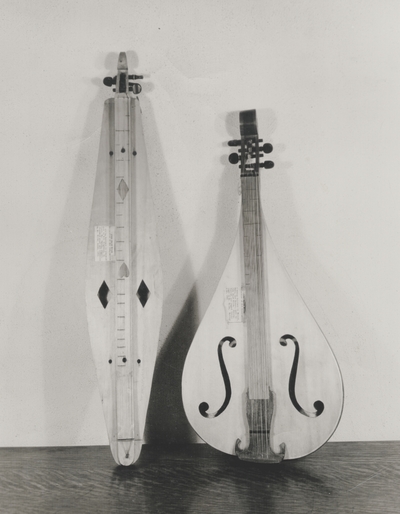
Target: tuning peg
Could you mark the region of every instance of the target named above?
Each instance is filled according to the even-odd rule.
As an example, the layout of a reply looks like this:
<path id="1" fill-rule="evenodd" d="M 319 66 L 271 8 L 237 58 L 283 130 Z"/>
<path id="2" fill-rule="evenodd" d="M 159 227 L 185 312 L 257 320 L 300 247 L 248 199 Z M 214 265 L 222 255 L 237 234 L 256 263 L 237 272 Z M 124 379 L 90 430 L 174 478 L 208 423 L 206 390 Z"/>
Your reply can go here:
<path id="1" fill-rule="evenodd" d="M 116 84 L 116 77 L 105 77 L 103 80 L 103 84 L 107 86 L 107 87 L 111 87 L 111 86 Z"/>
<path id="2" fill-rule="evenodd" d="M 139 94 L 141 92 L 142 88 L 140 84 L 134 83 L 129 86 L 129 91 L 131 91 L 135 94 Z"/>
<path id="3" fill-rule="evenodd" d="M 239 155 L 237 153 L 234 153 L 230 154 L 228 159 L 231 164 L 237 164 L 239 161 Z"/>
<path id="4" fill-rule="evenodd" d="M 269 169 L 274 167 L 274 162 L 270 161 L 266 161 L 264 162 L 259 164 L 260 169 L 261 168 L 264 168 Z"/>
<path id="5" fill-rule="evenodd" d="M 270 143 L 266 143 L 262 146 L 261 151 L 263 151 L 265 153 L 271 153 L 273 149 L 273 147 Z"/>
<path id="6" fill-rule="evenodd" d="M 228 145 L 231 146 L 239 146 L 241 145 L 241 141 L 239 140 L 230 140 L 232 141 L 228 141 Z"/>
<path id="7" fill-rule="evenodd" d="M 143 75 L 128 75 L 128 78 L 131 80 L 136 80 L 143 79 Z"/>

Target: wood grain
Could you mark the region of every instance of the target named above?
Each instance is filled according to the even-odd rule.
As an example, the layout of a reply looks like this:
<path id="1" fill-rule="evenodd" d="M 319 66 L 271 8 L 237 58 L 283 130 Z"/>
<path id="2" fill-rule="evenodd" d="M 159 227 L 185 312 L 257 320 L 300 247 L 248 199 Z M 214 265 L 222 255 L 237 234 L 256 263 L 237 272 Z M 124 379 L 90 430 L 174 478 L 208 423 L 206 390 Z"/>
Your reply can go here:
<path id="1" fill-rule="evenodd" d="M 129 468 L 115 465 L 108 447 L 40 448 L 28 448 L 0 449 L 0 510 L 1 514 L 92 513 L 117 514 L 132 513 L 154 514 L 163 513 L 228 513 L 232 514 L 283 513 L 347 514 L 353 513 L 374 514 L 378 513 L 395 514 L 399 512 L 400 492 L 400 442 L 328 443 L 317 452 L 303 459 L 282 462 L 278 465 L 260 465 L 243 462 L 234 457 L 219 452 L 204 444 L 177 446 L 160 446 L 144 445 L 139 461 Z"/>

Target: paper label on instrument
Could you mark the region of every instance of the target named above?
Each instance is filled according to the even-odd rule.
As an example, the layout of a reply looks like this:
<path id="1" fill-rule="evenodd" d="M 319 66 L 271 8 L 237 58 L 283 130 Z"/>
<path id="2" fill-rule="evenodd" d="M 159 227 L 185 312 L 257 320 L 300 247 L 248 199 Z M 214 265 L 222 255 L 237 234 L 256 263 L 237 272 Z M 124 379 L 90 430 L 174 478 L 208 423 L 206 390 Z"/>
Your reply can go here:
<path id="1" fill-rule="evenodd" d="M 244 306 L 245 302 L 244 295 L 244 288 L 234 287 L 226 287 L 224 291 L 224 303 L 226 318 L 227 323 L 240 323 L 244 321 Z"/>
<path id="2" fill-rule="evenodd" d="M 115 261 L 115 226 L 95 226 L 94 236 L 95 240 L 95 261 L 100 261 L 104 262 L 109 261 Z"/>

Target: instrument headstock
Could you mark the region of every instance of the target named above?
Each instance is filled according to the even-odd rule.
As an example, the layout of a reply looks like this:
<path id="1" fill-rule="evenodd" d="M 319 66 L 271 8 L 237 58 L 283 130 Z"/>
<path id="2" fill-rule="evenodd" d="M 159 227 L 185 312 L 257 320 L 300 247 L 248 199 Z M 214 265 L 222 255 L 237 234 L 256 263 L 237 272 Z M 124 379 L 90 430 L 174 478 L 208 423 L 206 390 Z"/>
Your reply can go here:
<path id="1" fill-rule="evenodd" d="M 234 147 L 240 147 L 237 153 L 233 153 L 229 155 L 229 162 L 232 164 L 239 164 L 241 171 L 241 177 L 252 176 L 259 176 L 259 168 L 264 168 L 269 169 L 273 167 L 274 163 L 268 160 L 260 163 L 260 160 L 264 155 L 272 152 L 273 146 L 269 143 L 260 144 L 264 141 L 258 137 L 256 110 L 240 111 L 240 124 L 241 140 L 230 140 L 227 145 Z"/>
<path id="2" fill-rule="evenodd" d="M 142 89 L 141 85 L 130 81 L 136 80 L 143 79 L 143 75 L 129 75 L 128 72 L 127 58 L 125 52 L 120 52 L 118 60 L 117 75 L 113 77 L 105 77 L 103 80 L 104 85 L 108 87 L 116 86 L 112 90 L 118 94 L 128 94 L 129 91 L 135 94 L 139 94 Z"/>

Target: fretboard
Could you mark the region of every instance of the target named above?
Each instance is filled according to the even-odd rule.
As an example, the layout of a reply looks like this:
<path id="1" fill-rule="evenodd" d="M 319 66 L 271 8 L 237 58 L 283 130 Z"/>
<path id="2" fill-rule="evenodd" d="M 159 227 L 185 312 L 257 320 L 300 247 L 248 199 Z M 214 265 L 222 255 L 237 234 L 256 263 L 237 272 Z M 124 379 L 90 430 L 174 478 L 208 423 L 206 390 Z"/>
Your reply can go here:
<path id="1" fill-rule="evenodd" d="M 244 251 L 246 302 L 246 315 L 248 358 L 248 386 L 250 399 L 267 399 L 269 380 L 269 370 L 268 353 L 266 303 L 264 280 L 264 266 L 262 224 L 262 213 L 260 205 L 259 176 L 247 176 L 241 178 L 242 190 L 243 245 Z"/>
<path id="2" fill-rule="evenodd" d="M 117 403 L 118 423 L 118 439 L 132 440 L 134 436 L 134 416 L 132 404 L 133 389 L 132 382 L 132 355 L 130 354 L 132 333 L 131 332 L 131 284 L 133 271 L 131 267 L 130 245 L 132 236 L 131 211 L 131 198 L 130 191 L 132 187 L 130 173 L 130 141 L 129 137 L 130 113 L 130 99 L 125 95 L 115 97 L 115 146 L 114 150 L 115 170 L 115 219 L 116 271 L 117 298 L 115 311 L 116 317 L 116 325 L 115 339 L 117 363 L 116 370 Z"/>

